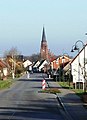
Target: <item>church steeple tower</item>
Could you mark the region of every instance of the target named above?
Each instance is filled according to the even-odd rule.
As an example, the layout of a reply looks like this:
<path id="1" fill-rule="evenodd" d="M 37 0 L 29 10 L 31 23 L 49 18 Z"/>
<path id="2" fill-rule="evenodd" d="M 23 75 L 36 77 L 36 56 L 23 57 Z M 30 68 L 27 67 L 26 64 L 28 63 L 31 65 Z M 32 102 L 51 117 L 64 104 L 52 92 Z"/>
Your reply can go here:
<path id="1" fill-rule="evenodd" d="M 46 42 L 46 39 L 44 26 L 43 27 L 42 39 L 42 42 Z"/>
<path id="2" fill-rule="evenodd" d="M 42 38 L 40 51 L 40 55 L 41 59 L 45 59 L 48 60 L 48 48 L 46 38 L 44 26 L 43 25 Z"/>

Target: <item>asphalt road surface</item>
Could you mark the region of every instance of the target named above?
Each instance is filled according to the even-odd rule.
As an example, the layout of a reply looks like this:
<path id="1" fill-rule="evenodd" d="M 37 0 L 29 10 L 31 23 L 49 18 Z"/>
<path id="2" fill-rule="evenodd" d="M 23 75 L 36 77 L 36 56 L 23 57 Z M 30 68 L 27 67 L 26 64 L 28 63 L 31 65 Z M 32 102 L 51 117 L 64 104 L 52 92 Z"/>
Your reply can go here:
<path id="1" fill-rule="evenodd" d="M 27 79 L 27 75 L 26 75 L 22 77 L 14 83 L 11 87 L 11 88 L 5 90 L 1 90 L 0 93 L 0 120 L 64 120 L 64 118 L 60 111 L 61 108 L 59 107 L 58 102 L 55 95 L 54 94 L 44 93 L 41 92 L 42 88 L 42 80 L 44 75 L 40 74 L 32 74 L 31 77 L 31 79 Z M 36 76 L 36 80 L 35 78 Z"/>

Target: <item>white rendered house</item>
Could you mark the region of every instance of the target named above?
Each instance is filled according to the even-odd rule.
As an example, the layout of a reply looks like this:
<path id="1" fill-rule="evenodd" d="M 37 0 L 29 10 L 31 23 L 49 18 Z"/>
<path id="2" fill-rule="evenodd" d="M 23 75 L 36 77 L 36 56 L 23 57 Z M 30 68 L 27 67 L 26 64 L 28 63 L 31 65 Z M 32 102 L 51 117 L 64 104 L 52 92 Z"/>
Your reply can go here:
<path id="1" fill-rule="evenodd" d="M 32 65 L 32 62 L 28 60 L 26 60 L 23 64 L 24 68 L 26 68 L 31 65 Z"/>
<path id="2" fill-rule="evenodd" d="M 76 86 L 77 83 L 82 83 L 83 84 L 83 88 L 84 90 L 84 85 L 86 82 L 87 66 L 87 43 L 82 49 L 81 51 L 78 51 L 78 53 L 76 57 L 72 60 L 71 65 L 71 73 L 73 77 L 73 82 Z"/>

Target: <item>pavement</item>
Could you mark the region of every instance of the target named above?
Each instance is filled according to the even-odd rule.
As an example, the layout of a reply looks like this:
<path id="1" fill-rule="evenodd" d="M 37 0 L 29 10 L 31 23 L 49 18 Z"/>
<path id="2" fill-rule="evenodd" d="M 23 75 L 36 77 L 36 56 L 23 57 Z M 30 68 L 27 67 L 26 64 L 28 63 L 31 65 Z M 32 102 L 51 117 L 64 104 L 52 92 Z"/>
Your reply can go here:
<path id="1" fill-rule="evenodd" d="M 57 88 L 62 92 L 60 93 L 55 94 L 57 95 L 58 100 L 63 108 L 65 112 L 68 119 L 69 120 L 87 120 L 87 108 L 84 107 L 84 103 L 82 102 L 80 97 L 75 94 L 75 92 L 70 89 L 65 89 L 61 87 L 58 83 L 59 82 L 56 82 L 52 80 L 48 79 L 50 80 L 47 80 L 47 81 L 49 85 L 49 87 L 56 88 Z"/>

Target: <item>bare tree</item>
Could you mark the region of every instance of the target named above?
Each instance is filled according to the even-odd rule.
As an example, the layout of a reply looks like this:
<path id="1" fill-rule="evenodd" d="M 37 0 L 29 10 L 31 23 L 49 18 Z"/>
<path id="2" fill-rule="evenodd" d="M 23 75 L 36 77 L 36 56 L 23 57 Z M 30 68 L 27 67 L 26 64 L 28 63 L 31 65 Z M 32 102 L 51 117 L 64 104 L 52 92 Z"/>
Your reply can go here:
<path id="1" fill-rule="evenodd" d="M 14 56 L 14 57 L 20 54 L 20 53 L 17 49 L 16 47 L 13 47 L 9 50 L 4 52 L 4 55 L 5 59 L 7 56 L 12 56 L 10 57 Z"/>
<path id="2" fill-rule="evenodd" d="M 25 59 L 29 59 L 30 61 L 34 62 L 38 60 L 40 60 L 40 54 L 38 52 L 37 54 L 33 54 L 30 56 L 26 56 Z"/>
<path id="3" fill-rule="evenodd" d="M 5 60 L 6 60 L 7 63 L 9 64 L 10 67 L 10 70 L 12 75 L 12 77 L 14 79 L 16 72 L 18 69 L 17 69 L 17 57 L 19 55 L 19 53 L 16 47 L 12 47 L 10 50 L 7 51 L 5 51 L 4 56 L 6 58 Z M 17 70 L 16 70 L 17 69 Z"/>

